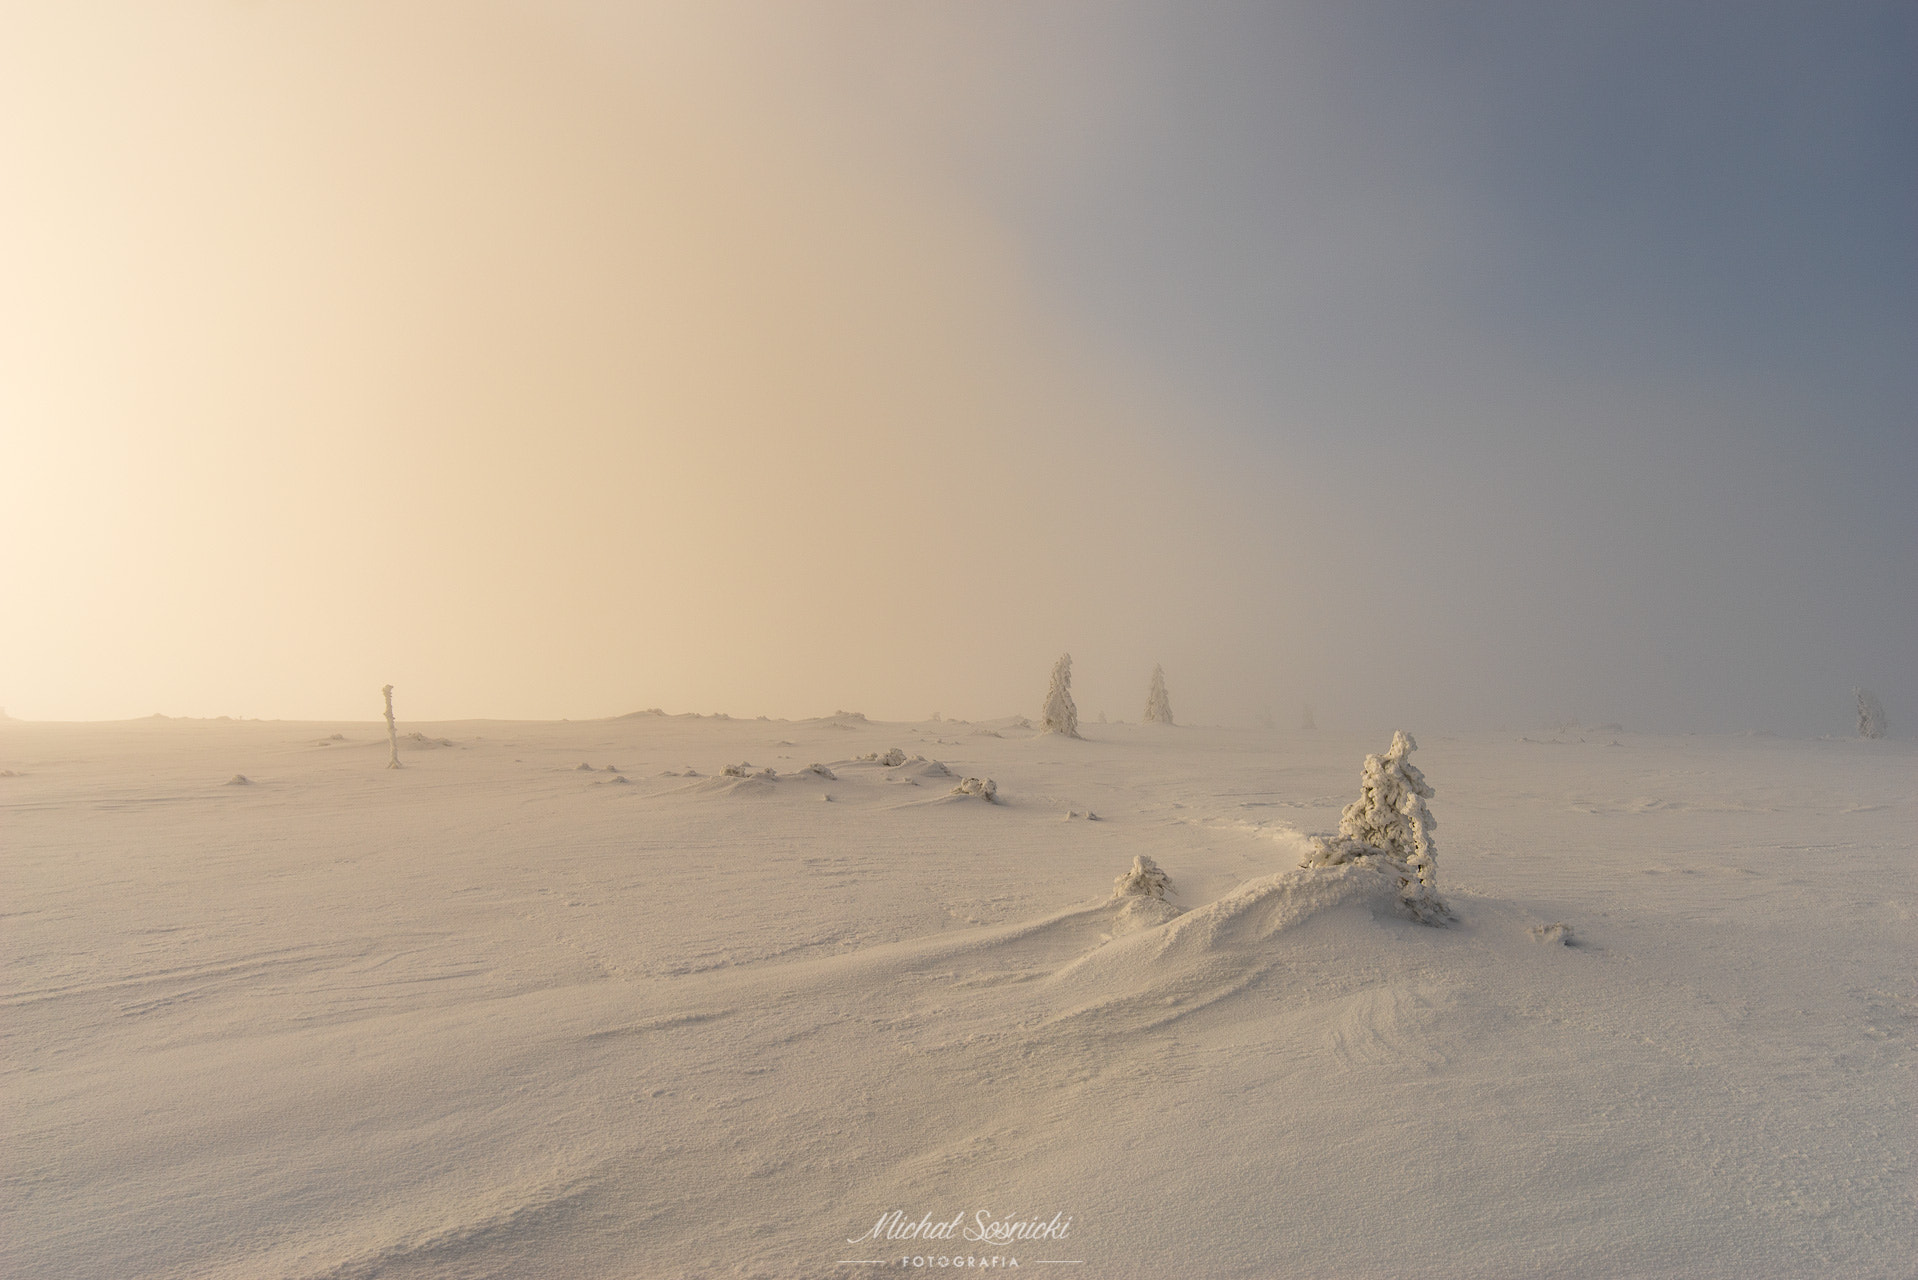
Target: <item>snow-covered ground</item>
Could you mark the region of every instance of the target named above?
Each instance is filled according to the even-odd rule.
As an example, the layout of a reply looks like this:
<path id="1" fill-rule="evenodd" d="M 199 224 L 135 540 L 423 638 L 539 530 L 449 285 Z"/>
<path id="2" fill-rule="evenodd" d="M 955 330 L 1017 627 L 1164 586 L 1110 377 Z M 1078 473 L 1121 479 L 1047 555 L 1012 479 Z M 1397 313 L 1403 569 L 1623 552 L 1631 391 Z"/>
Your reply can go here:
<path id="1" fill-rule="evenodd" d="M 1911 1276 L 1917 1244 L 1918 752 L 1910 742 L 1644 737 L 1610 730 L 1444 737 L 1415 726 L 1437 826 L 1439 885 L 1457 923 L 1427 928 L 1397 914 L 1395 884 L 1365 863 L 1303 871 L 1304 833 L 1333 831 L 1382 735 L 1082 724 L 1080 742 L 1015 724 L 789 722 L 643 715 L 604 722 L 402 725 L 403 770 L 388 770 L 385 725 L 159 720 L 87 726 L 0 722 L 5 1117 L 0 1271 L 10 1277 L 830 1276 L 988 1264 L 1070 1276 Z M 1171 876 L 1170 899 L 1109 896 L 1139 854 Z M 957 1221 L 950 1238 L 886 1239 L 888 1224 Z M 967 776 L 996 781 L 1000 803 L 950 793 Z"/>

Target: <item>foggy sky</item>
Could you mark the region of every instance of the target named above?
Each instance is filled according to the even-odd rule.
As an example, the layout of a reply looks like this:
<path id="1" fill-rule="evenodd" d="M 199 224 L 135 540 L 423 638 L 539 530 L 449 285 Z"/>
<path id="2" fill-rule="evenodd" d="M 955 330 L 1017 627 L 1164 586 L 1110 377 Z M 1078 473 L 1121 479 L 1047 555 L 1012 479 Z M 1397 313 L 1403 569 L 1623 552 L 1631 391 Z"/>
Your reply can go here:
<path id="1" fill-rule="evenodd" d="M 1136 4 L 298 4 L 10 5 L 0 22 L 0 707 L 29 719 L 208 714 L 372 718 L 390 681 L 403 718 L 600 716 L 644 707 L 797 716 L 859 708 L 876 717 L 1032 715 L 1053 656 L 1072 651 L 1081 713 L 1137 719 L 1155 661 L 1184 720 L 1292 723 L 1307 702 L 1323 724 L 1420 728 L 1614 721 L 1641 728 L 1845 733 L 1852 685 L 1877 689 L 1901 735 L 1918 712 L 1918 88 L 1918 17 L 1908 5 Z"/>

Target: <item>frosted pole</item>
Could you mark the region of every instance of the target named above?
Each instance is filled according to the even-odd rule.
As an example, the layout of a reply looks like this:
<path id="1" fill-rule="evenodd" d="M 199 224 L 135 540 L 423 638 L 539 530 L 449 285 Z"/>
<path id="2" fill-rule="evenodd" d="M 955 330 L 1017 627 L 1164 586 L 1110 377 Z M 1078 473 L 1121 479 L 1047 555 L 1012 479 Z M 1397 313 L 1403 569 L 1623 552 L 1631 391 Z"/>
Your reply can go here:
<path id="1" fill-rule="evenodd" d="M 389 684 L 382 687 L 385 703 L 385 716 L 389 733 L 390 757 L 387 768 L 394 769 L 403 767 L 398 755 L 396 723 L 393 708 L 393 686 Z"/>

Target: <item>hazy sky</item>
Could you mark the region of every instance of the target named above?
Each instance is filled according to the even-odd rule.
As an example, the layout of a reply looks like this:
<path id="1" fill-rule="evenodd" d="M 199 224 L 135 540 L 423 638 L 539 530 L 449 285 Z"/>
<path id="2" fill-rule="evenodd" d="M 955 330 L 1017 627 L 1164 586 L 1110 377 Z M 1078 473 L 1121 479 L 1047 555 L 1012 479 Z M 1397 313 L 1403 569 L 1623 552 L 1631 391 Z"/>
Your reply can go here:
<path id="1" fill-rule="evenodd" d="M 1291 724 L 1309 702 L 1322 723 L 1413 729 L 1617 720 L 1636 728 L 1847 732 L 1850 687 L 1876 688 L 1902 734 L 1918 716 L 1918 6 L 1886 4 L 1000 3 L 828 4 L 6 3 L 0 34 L 0 707 L 30 719 L 176 714 L 374 718 L 390 681 L 403 718 L 599 716 L 643 707 L 799 716 L 857 707 L 876 717 L 1034 713 L 1053 657 L 1072 651 L 1082 714 L 1137 718 L 1155 660 L 1184 719 Z"/>

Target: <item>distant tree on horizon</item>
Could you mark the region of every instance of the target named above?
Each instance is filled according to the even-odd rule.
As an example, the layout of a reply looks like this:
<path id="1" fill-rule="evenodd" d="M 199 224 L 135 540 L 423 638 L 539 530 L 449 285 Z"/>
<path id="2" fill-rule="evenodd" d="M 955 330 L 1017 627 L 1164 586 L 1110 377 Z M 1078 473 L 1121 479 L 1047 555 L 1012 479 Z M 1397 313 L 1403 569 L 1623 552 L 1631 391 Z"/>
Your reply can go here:
<path id="1" fill-rule="evenodd" d="M 1144 717 L 1145 723 L 1156 723 L 1170 726 L 1174 724 L 1173 714 L 1170 705 L 1162 665 L 1155 664 L 1150 681 Z"/>
<path id="2" fill-rule="evenodd" d="M 1043 732 L 1078 738 L 1078 713 L 1070 691 L 1072 659 L 1070 653 L 1064 653 L 1056 662 L 1052 672 L 1050 685 L 1042 709 L 1041 726 Z"/>
<path id="3" fill-rule="evenodd" d="M 1888 728 L 1886 713 L 1881 703 L 1869 690 L 1859 688 L 1854 690 L 1857 706 L 1859 736 L 1869 739 L 1879 739 L 1886 735 Z"/>

